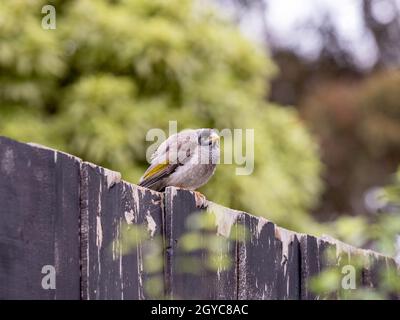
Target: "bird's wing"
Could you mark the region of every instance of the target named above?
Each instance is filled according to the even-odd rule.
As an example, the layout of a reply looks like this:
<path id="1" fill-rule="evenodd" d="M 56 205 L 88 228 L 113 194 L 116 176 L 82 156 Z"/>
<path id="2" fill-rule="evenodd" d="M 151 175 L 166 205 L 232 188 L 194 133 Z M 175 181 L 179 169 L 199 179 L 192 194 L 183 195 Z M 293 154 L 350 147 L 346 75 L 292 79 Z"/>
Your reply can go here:
<path id="1" fill-rule="evenodd" d="M 153 165 L 150 166 L 141 179 L 139 183 L 139 186 L 150 188 L 159 181 L 173 173 L 179 165 L 180 164 L 170 164 L 167 163 L 163 164 L 158 164 L 153 166 Z"/>
<path id="2" fill-rule="evenodd" d="M 162 179 L 168 176 L 174 172 L 176 168 L 186 163 L 192 155 L 197 145 L 197 133 L 193 130 L 187 130 L 171 136 L 161 144 L 154 154 L 153 153 L 151 164 L 142 177 L 139 184 L 140 186 L 149 187 L 158 182 Z"/>

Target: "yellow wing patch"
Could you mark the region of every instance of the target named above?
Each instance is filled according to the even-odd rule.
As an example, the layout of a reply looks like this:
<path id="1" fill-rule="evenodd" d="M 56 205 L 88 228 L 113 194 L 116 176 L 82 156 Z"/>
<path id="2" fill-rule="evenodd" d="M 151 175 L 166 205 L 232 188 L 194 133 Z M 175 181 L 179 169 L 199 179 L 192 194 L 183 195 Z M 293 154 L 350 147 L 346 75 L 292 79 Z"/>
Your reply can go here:
<path id="1" fill-rule="evenodd" d="M 164 169 L 170 164 L 167 163 L 160 163 L 162 164 L 158 164 L 149 170 L 149 171 L 144 174 L 143 179 L 147 179 L 147 178 L 151 177 Z"/>

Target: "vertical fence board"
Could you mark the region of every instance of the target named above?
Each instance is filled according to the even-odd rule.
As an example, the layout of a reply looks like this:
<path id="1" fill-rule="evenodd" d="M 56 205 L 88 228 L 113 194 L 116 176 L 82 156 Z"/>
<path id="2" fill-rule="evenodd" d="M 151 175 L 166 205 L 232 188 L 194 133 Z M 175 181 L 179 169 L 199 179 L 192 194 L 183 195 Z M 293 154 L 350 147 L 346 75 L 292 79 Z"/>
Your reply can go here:
<path id="1" fill-rule="evenodd" d="M 282 228 L 276 227 L 275 232 L 276 238 L 282 249 L 281 261 L 278 275 L 277 294 L 277 298 L 283 300 L 298 300 L 300 297 L 300 245 L 297 234 L 288 230 Z"/>
<path id="2" fill-rule="evenodd" d="M 229 265 L 219 266 L 216 273 L 212 273 L 212 281 L 209 285 L 208 292 L 213 292 L 210 296 L 216 299 L 237 299 L 238 295 L 238 251 L 239 243 L 244 239 L 240 239 L 241 231 L 236 228 L 243 214 L 244 213 L 234 210 L 209 202 L 208 204 L 207 211 L 215 216 L 216 221 L 217 234 L 222 240 L 223 245 L 227 245 L 227 249 L 217 250 L 217 256 L 223 260 L 227 259 Z"/>
<path id="3" fill-rule="evenodd" d="M 308 235 L 301 235 L 279 227 L 264 219 L 217 205 L 211 202 L 197 202 L 194 192 L 170 187 L 162 194 L 121 181 L 118 173 L 96 166 L 64 153 L 33 144 L 22 144 L 0 136 L 0 299 L 147 299 L 164 297 L 180 299 L 334 299 L 352 295 L 340 286 L 338 292 L 317 294 L 311 291 L 309 280 L 330 267 L 341 272 L 346 265 L 360 267 L 358 260 L 362 260 L 361 271 L 357 273 L 356 286 L 371 289 L 381 288 L 400 276 L 393 259 L 374 252 L 355 248 L 330 237 L 319 238 Z M 54 266 L 56 273 L 56 289 L 44 289 L 41 284 L 46 275 L 41 272 L 45 265 Z M 194 228 L 193 220 L 186 220 L 194 213 L 202 217 L 214 217 L 211 229 Z M 194 251 L 190 252 L 185 247 L 188 233 L 195 236 Z M 327 250 L 333 250 L 337 256 L 330 260 L 325 260 Z M 382 272 L 393 268 L 391 278 L 381 278 Z M 388 291 L 389 298 L 399 299 L 398 293 Z M 226 266 L 220 261 L 230 261 Z M 128 245 L 131 249 L 124 252 Z"/>
<path id="4" fill-rule="evenodd" d="M 262 218 L 259 218 L 245 214 L 242 221 L 248 235 L 245 240 L 239 244 L 239 299 L 278 299 L 278 292 L 277 288 L 279 271 L 281 266 L 282 252 L 281 244 L 275 239 L 275 225 Z"/>
<path id="5" fill-rule="evenodd" d="M 138 244 L 125 253 L 122 244 L 122 231 L 132 225 L 142 226 L 148 230 L 150 237 L 161 236 L 162 232 L 162 195 L 158 193 L 123 182 L 118 181 L 117 174 L 98 167 L 94 166 L 88 163 L 83 163 L 82 170 L 81 192 L 82 222 L 81 228 L 82 238 L 81 252 L 82 264 L 82 299 L 144 299 L 148 297 L 144 287 L 148 278 L 143 266 L 143 246 L 145 239 L 140 239 L 138 234 L 129 234 L 135 238 Z M 162 248 L 160 248 L 160 255 L 162 255 Z"/>
<path id="6" fill-rule="evenodd" d="M 314 300 L 317 296 L 311 291 L 309 281 L 313 276 L 317 275 L 320 271 L 319 256 L 318 239 L 312 236 L 308 235 L 304 235 L 301 239 L 300 243 L 301 261 L 301 300 Z"/>
<path id="7" fill-rule="evenodd" d="M 342 271 L 337 269 L 339 268 L 338 263 L 336 255 L 337 255 L 337 249 L 335 244 L 330 242 L 323 239 L 318 239 L 318 248 L 320 272 L 327 270 L 335 270 L 340 273 Z M 322 292 L 318 298 L 321 299 L 327 299 L 332 300 L 338 298 L 339 293 L 336 289 L 335 292 Z"/>
<path id="8" fill-rule="evenodd" d="M 166 247 L 166 281 L 168 298 L 179 299 L 235 299 L 237 294 L 236 291 L 237 286 L 236 275 L 236 242 L 230 242 L 228 250 L 225 254 L 231 259 L 232 266 L 225 269 L 214 270 L 207 267 L 207 262 L 209 258 L 209 251 L 202 249 L 189 252 L 183 252 L 182 247 L 183 237 L 190 232 L 193 231 L 187 223 L 187 218 L 191 215 L 195 213 L 202 215 L 208 214 L 200 204 L 196 203 L 194 193 L 187 191 L 170 187 L 166 189 L 165 198 L 165 225 Z M 215 232 L 211 231 L 207 233 L 203 230 L 201 234 L 201 242 L 206 242 L 211 236 L 215 236 Z M 220 212 L 220 214 L 234 215 L 233 210 L 230 212 Z M 200 265 L 200 269 L 190 268 L 192 263 L 195 268 Z"/>
<path id="9" fill-rule="evenodd" d="M 79 299 L 80 295 L 79 238 L 79 174 L 80 160 L 71 156 L 39 146 L 24 144 L 0 137 L 0 295 L 0 299 Z M 55 289 L 43 289 L 42 280 L 49 272 L 42 274 L 42 268 L 46 265 L 54 266 L 56 273 Z"/>
<path id="10" fill-rule="evenodd" d="M 400 275 L 398 271 L 398 267 L 394 259 L 369 251 L 368 254 L 368 262 L 362 271 L 362 284 L 367 288 L 385 288 L 386 285 L 386 290 L 389 298 L 393 300 L 400 300 L 400 293 L 392 288 L 387 287 L 394 284 L 394 282 L 400 283 Z"/>

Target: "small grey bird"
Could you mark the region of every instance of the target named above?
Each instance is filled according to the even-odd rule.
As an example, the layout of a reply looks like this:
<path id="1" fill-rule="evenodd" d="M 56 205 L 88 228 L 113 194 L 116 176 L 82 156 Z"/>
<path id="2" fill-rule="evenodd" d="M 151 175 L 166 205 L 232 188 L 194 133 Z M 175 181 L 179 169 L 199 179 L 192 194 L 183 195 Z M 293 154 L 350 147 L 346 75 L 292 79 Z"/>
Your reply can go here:
<path id="1" fill-rule="evenodd" d="M 168 186 L 172 186 L 192 190 L 196 189 L 207 183 L 215 171 L 220 154 L 219 136 L 214 129 L 198 129 L 196 130 L 185 130 L 171 136 L 160 145 L 151 158 L 151 164 L 140 180 L 139 185 L 145 187 L 158 191 L 162 191 Z"/>

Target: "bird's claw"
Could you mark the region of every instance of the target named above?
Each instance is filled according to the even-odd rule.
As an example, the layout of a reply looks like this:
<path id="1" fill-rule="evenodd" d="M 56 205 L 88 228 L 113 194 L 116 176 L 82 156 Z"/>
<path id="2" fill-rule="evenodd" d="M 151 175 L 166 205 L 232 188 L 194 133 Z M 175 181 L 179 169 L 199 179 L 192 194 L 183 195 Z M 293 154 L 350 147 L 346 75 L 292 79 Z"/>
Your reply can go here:
<path id="1" fill-rule="evenodd" d="M 208 205 L 208 201 L 205 196 L 201 193 L 197 191 L 194 191 L 195 200 L 196 202 L 196 206 L 199 208 L 206 208 Z"/>

